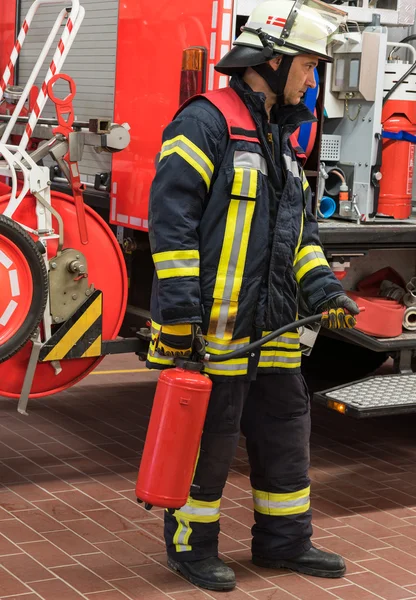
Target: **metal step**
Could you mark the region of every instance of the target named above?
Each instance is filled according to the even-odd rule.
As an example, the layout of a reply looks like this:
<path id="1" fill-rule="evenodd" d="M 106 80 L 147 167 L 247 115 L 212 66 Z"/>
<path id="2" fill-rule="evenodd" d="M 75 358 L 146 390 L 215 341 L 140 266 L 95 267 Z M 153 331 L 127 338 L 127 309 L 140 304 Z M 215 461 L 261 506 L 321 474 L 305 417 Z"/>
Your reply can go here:
<path id="1" fill-rule="evenodd" d="M 334 331 L 335 335 L 345 339 L 347 341 L 367 348 L 376 352 L 392 352 L 406 350 L 412 350 L 416 349 L 416 331 L 408 331 L 404 332 L 399 336 L 392 338 L 377 338 L 366 334 L 356 329 L 344 329 L 340 330 Z"/>
<path id="2" fill-rule="evenodd" d="M 416 372 L 411 374 L 377 375 L 352 383 L 345 384 L 340 386 L 314 393 L 313 400 L 337 412 L 357 418 L 392 415 L 416 412 Z"/>

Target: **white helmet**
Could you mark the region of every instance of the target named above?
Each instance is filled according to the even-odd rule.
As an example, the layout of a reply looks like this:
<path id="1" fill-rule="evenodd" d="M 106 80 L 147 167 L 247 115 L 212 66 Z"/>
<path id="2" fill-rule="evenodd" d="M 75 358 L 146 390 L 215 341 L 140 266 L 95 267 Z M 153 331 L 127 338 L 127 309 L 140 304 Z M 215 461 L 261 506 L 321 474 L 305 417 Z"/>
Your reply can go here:
<path id="1" fill-rule="evenodd" d="M 233 48 L 220 61 L 215 67 L 217 71 L 229 75 L 237 70 L 262 64 L 279 54 L 294 56 L 300 54 L 309 54 L 317 56 L 323 60 L 331 62 L 332 58 L 328 55 L 327 47 L 332 35 L 336 33 L 342 23 L 346 21 L 347 13 L 318 0 L 267 0 L 259 4 L 253 11 L 242 31 L 241 35 L 235 40 Z"/>

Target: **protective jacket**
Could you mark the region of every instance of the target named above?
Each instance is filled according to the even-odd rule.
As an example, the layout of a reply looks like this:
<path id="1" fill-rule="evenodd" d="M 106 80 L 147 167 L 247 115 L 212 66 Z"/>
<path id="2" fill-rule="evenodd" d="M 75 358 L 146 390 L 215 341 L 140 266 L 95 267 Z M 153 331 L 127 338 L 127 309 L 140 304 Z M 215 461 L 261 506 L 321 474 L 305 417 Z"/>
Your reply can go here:
<path id="1" fill-rule="evenodd" d="M 163 324 L 200 323 L 208 344 L 207 352 L 211 354 L 229 352 L 297 319 L 298 289 L 311 310 L 344 291 L 328 265 L 319 240 L 317 222 L 308 208 L 311 192 L 302 168 L 302 162 L 291 142 L 291 137 L 302 123 L 315 120 L 305 105 L 274 107 L 270 121 L 264 108 L 265 94 L 253 92 L 240 76 L 233 76 L 229 87 L 194 98 L 180 110 L 163 134 L 163 144 L 150 198 L 149 223 L 150 244 L 156 271 L 152 293 L 151 308 L 154 336 Z M 265 345 L 259 355 L 218 363 L 208 363 L 204 371 L 213 376 L 245 376 L 258 368 L 263 371 L 299 370 L 301 357 L 298 333 L 291 333 Z M 150 344 L 148 367 L 164 368 L 172 365 L 172 360 L 159 355 Z"/>

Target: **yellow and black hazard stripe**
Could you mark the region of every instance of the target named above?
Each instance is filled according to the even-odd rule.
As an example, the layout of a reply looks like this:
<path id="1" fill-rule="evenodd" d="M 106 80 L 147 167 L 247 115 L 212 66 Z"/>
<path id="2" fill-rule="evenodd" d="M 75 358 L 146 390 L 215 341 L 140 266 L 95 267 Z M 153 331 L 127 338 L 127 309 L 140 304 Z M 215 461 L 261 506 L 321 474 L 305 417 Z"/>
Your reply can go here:
<path id="1" fill-rule="evenodd" d="M 75 313 L 64 323 L 59 328 L 43 346 L 40 353 L 39 362 L 48 362 L 58 360 L 101 356 L 102 352 L 102 316 L 103 300 L 101 291 L 95 290 L 93 293 Z"/>

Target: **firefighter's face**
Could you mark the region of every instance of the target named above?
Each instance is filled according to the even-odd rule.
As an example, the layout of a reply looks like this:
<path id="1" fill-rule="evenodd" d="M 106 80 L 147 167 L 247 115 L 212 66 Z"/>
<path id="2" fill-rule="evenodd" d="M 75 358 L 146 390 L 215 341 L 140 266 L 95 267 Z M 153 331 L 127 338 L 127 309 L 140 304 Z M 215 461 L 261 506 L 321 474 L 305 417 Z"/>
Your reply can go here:
<path id="1" fill-rule="evenodd" d="M 284 100 L 285 104 L 298 105 L 308 88 L 315 88 L 316 86 L 314 75 L 314 70 L 318 63 L 318 57 L 310 55 L 298 55 L 294 57 L 288 75 L 286 85 L 284 91 Z"/>

